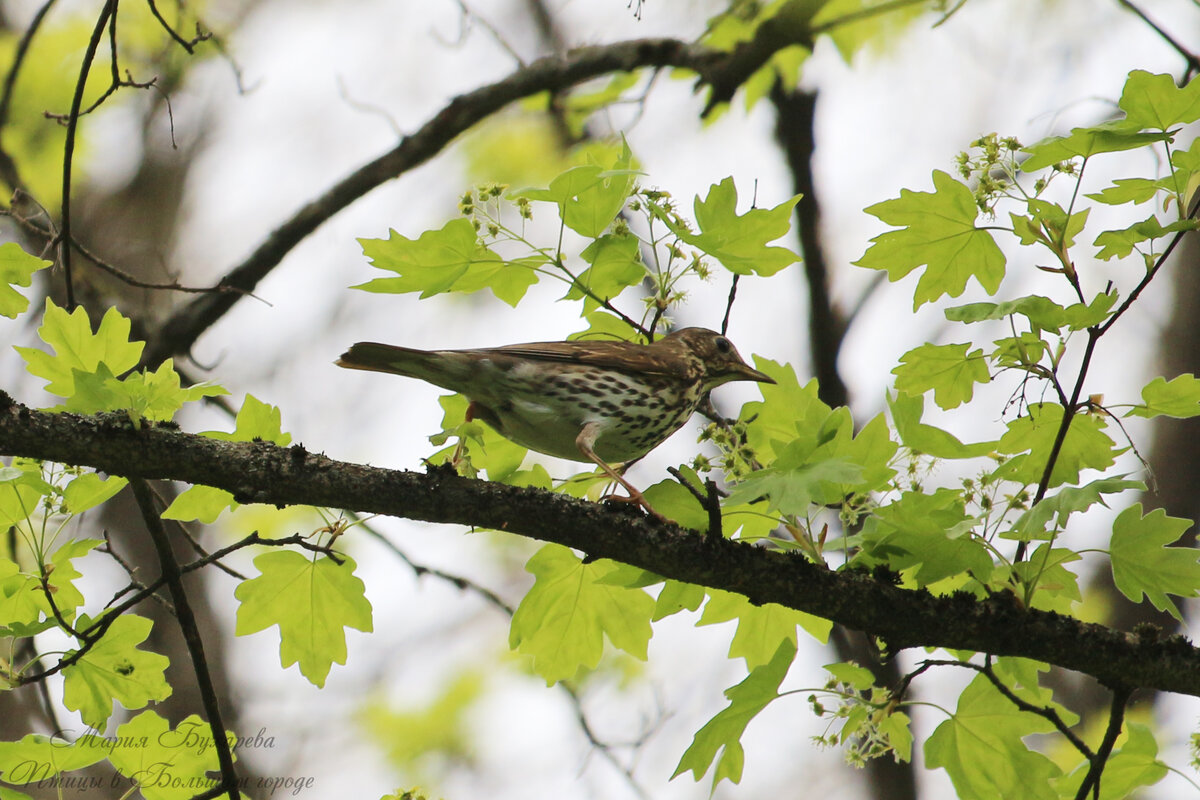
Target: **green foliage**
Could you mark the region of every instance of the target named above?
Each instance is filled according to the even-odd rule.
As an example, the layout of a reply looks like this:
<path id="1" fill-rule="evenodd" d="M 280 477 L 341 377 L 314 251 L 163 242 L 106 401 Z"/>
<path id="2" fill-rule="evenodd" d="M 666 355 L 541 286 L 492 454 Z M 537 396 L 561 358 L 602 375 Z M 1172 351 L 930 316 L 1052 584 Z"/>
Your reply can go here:
<path id="1" fill-rule="evenodd" d="M 989 232 L 976 225 L 977 210 L 975 197 L 969 188 L 942 171 L 933 171 L 934 192 L 916 192 L 903 189 L 899 198 L 875 204 L 865 209 L 886 223 L 901 228 L 875 237 L 870 248 L 856 264 L 867 268 L 886 270 L 889 280 L 896 281 L 921 267 L 925 267 L 914 294 L 914 310 L 945 295 L 957 297 L 963 293 L 970 278 L 975 278 L 990 295 L 996 292 L 1004 275 L 1005 259 Z"/>
<path id="2" fill-rule="evenodd" d="M 172 729 L 168 721 L 152 711 L 145 711 L 118 727 L 110 758 L 113 765 L 121 774 L 132 781 L 147 800 L 185 800 L 213 786 L 215 782 L 206 773 L 219 769 L 210 728 L 196 715 L 190 715 Z"/>
<path id="3" fill-rule="evenodd" d="M 776 652 L 770 660 L 752 670 L 745 680 L 724 692 L 730 703 L 699 730 L 681 759 L 672 778 L 691 770 L 697 782 L 716 761 L 713 777 L 713 788 L 723 779 L 728 779 L 735 783 L 740 781 L 744 767 L 745 755 L 740 739 L 751 720 L 768 705 L 779 696 L 779 688 L 796 654 L 795 643 L 788 639 L 779 644 Z"/>
<path id="4" fill-rule="evenodd" d="M 343 556 L 341 564 L 328 557 L 311 559 L 295 551 L 281 550 L 261 554 L 253 562 L 261 574 L 240 584 L 234 594 L 240 602 L 237 614 L 236 635 L 247 635 L 275 626 L 279 626 L 281 665 L 285 668 L 298 663 L 302 674 L 317 687 L 323 686 L 333 663 L 345 664 L 347 656 L 345 629 L 352 628 L 366 632 L 372 631 L 372 608 L 364 593 L 364 583 L 353 574 L 355 566 L 353 561 Z"/>
<path id="5" fill-rule="evenodd" d="M 525 568 L 535 576 L 535 583 L 522 600 L 512 619 L 509 642 L 513 649 L 532 657 L 533 670 L 550 684 L 575 677 L 581 668 L 594 669 L 599 664 L 605 636 L 615 646 L 644 661 L 651 632 L 650 620 L 655 608 L 654 600 L 641 588 L 627 588 L 622 584 L 637 570 L 603 559 L 586 564 L 561 545 L 547 544 L 531 557 Z"/>
<path id="6" fill-rule="evenodd" d="M 28 300 L 13 288 L 13 286 L 27 287 L 31 285 L 33 273 L 53 263 L 28 254 L 15 242 L 0 243 L 0 314 L 14 319 L 28 309 Z"/>
<path id="7" fill-rule="evenodd" d="M 163 674 L 170 661 L 162 655 L 137 648 L 149 635 L 153 624 L 149 619 L 126 613 L 114 620 L 98 643 L 80 657 L 75 663 L 64 670 L 63 702 L 68 709 L 79 711 L 86 725 L 101 731 L 113 710 L 112 705 L 114 699 L 130 710 L 142 708 L 151 701 L 166 699 L 172 691 Z M 87 628 L 86 620 L 81 620 L 81 627 Z"/>
<path id="8" fill-rule="evenodd" d="M 1136 503 L 1123 511 L 1114 522 L 1109 552 L 1115 584 L 1121 592 L 1135 602 L 1141 602 L 1143 594 L 1159 611 L 1167 611 L 1180 621 L 1182 617 L 1176 605 L 1168 598 L 1167 593 L 1190 598 L 1200 593 L 1200 557 L 1192 547 L 1173 548 L 1167 546 L 1174 544 L 1191 525 L 1189 520 L 1168 517 L 1163 509 L 1157 509 L 1142 517 L 1142 504 Z"/>
<path id="9" fill-rule="evenodd" d="M 997 797 L 1016 797 L 1058 800 L 1059 795 L 1049 782 L 1060 774 L 1059 768 L 1047 757 L 1029 749 L 1023 741 L 1024 736 L 1053 731 L 1051 723 L 1039 716 L 1019 711 L 984 675 L 979 675 L 962 691 L 954 714 L 941 723 L 925 743 L 924 756 L 928 766 L 944 768 L 953 781 L 958 797 L 964 800 L 984 800 Z"/>

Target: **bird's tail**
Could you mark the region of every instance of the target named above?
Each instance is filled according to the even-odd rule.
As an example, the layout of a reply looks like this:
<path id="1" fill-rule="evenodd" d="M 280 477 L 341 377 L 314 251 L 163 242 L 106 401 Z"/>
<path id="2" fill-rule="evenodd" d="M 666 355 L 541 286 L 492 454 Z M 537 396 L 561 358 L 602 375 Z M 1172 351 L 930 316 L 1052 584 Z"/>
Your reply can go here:
<path id="1" fill-rule="evenodd" d="M 464 364 L 442 352 L 421 350 L 373 342 L 360 342 L 354 344 L 338 358 L 335 364 L 345 368 L 383 372 L 416 378 L 456 392 L 461 392 L 463 382 L 467 377 L 464 373 Z"/>

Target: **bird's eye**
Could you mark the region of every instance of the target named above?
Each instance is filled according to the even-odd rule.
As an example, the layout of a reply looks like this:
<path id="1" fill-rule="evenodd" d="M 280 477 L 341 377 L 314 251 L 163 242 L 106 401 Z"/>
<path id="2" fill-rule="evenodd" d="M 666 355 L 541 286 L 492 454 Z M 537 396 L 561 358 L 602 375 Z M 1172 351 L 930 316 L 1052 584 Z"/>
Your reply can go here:
<path id="1" fill-rule="evenodd" d="M 731 343 L 725 337 L 717 337 L 715 341 L 715 346 L 718 352 L 725 354 L 730 352 L 732 349 Z"/>

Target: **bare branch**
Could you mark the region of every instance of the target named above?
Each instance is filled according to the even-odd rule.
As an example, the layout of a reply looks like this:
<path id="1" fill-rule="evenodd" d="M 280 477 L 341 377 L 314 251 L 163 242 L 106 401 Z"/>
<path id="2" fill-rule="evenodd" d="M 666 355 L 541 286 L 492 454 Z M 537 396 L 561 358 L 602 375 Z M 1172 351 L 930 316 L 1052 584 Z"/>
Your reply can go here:
<path id="1" fill-rule="evenodd" d="M 336 461 L 296 446 L 284 448 L 263 442 L 229 442 L 183 433 L 170 426 L 144 423 L 136 430 L 122 413 L 89 416 L 33 411 L 0 393 L 0 453 L 94 467 L 110 474 L 182 481 L 227 489 L 240 502 L 317 505 L 430 521 L 495 529 L 568 546 L 595 558 L 610 558 L 674 579 L 741 594 L 756 604 L 774 603 L 820 616 L 883 640 L 891 652 L 911 647 L 932 646 L 1030 658 L 1089 674 L 1110 685 L 1127 685 L 1200 696 L 1200 651 L 1181 637 L 1145 637 L 1022 606 L 1005 592 L 981 600 L 969 595 L 934 596 L 924 591 L 907 590 L 859 571 L 836 572 L 796 555 L 703 535 L 644 517 L 632 509 L 597 504 L 538 489 L 463 479 L 450 470 L 435 468 L 426 474 L 382 469 Z"/>

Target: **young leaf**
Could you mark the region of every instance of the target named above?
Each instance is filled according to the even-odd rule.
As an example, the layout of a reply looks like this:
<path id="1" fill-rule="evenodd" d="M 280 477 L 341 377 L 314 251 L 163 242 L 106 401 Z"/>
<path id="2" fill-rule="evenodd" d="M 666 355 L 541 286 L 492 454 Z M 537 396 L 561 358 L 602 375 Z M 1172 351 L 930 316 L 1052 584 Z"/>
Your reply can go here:
<path id="1" fill-rule="evenodd" d="M 1164 415 L 1179 418 L 1188 418 L 1200 415 L 1200 380 L 1190 373 L 1180 375 L 1168 382 L 1162 377 L 1157 377 L 1144 387 L 1142 391 L 1143 405 L 1135 406 L 1126 416 L 1154 417 Z"/>
<path id="2" fill-rule="evenodd" d="M 536 281 L 537 275 L 526 266 L 507 266 L 497 254 L 479 242 L 474 226 L 465 217 L 449 221 L 441 230 L 427 231 L 414 240 L 391 230 L 388 239 L 359 239 L 365 254 L 376 268 L 396 273 L 397 277 L 379 278 L 351 287 L 377 293 L 401 293 L 420 292 L 421 298 L 452 291 L 474 291 L 490 286 L 497 297 L 513 305 L 523 297 L 526 289 Z"/>
<path id="3" fill-rule="evenodd" d="M 73 514 L 78 514 L 99 505 L 109 499 L 127 485 L 127 479 L 113 475 L 103 480 L 96 472 L 86 472 L 73 479 L 64 489 L 64 502 L 67 510 Z"/>
<path id="4" fill-rule="evenodd" d="M 1101 248 L 1096 254 L 1097 259 L 1105 260 L 1127 257 L 1139 243 L 1156 239 L 1177 231 L 1194 229 L 1197 223 L 1192 220 L 1178 220 L 1164 225 L 1153 215 L 1144 220 L 1121 230 L 1109 230 L 1101 232 L 1094 241 L 1094 245 Z"/>
<path id="5" fill-rule="evenodd" d="M 960 695 L 955 713 L 940 724 L 926 742 L 924 750 L 927 767 L 943 767 L 952 780 L 960 800 L 993 800 L 997 798 L 1021 798 L 1025 800 L 1060 800 L 1049 782 L 1061 772 L 1047 757 L 1029 749 L 1022 740 L 1027 735 L 1054 730 L 1050 722 L 1038 716 L 1020 711 L 982 675 L 978 675 Z"/>
<path id="6" fill-rule="evenodd" d="M 786 235 L 790 229 L 792 209 L 800 199 L 798 195 L 770 209 L 753 208 L 739 216 L 736 210 L 738 197 L 733 178 L 729 177 L 711 186 L 708 194 L 702 201 L 698 196 L 694 202 L 694 212 L 700 233 L 694 233 L 677 225 L 655 205 L 648 206 L 681 240 L 711 255 L 730 271 L 739 274 L 769 276 L 800 260 L 790 249 L 769 244 Z"/>
<path id="7" fill-rule="evenodd" d="M 1134 70 L 1129 73 L 1118 104 L 1126 115 L 1125 124 L 1131 128 L 1165 131 L 1175 126 L 1190 123 L 1200 119 L 1200 81 L 1192 81 L 1182 88 L 1177 87 L 1174 78 L 1167 74 L 1152 74 L 1143 70 Z"/>
<path id="8" fill-rule="evenodd" d="M 120 375 L 136 365 L 144 347 L 143 342 L 129 342 L 130 322 L 112 306 L 105 314 L 97 331 L 93 333 L 85 310 L 78 306 L 70 315 L 48 298 L 39 335 L 42 341 L 54 348 L 54 356 L 36 348 L 15 347 L 26 361 L 29 372 L 48 381 L 47 391 L 60 397 L 69 398 L 75 393 L 76 372 L 94 374 L 101 365 L 107 368 L 107 376 Z"/>
<path id="9" fill-rule="evenodd" d="M 593 239 L 601 236 L 621 211 L 633 189 L 636 170 L 632 169 L 632 154 L 626 143 L 609 170 L 596 164 L 572 167 L 552 180 L 547 189 L 530 189 L 517 193 L 532 200 L 552 202 L 558 205 L 561 218 L 567 227 L 585 237 Z"/>
<path id="10" fill-rule="evenodd" d="M 170 661 L 165 656 L 137 648 L 150 634 L 152 623 L 148 618 L 124 613 L 115 620 L 97 643 L 73 664 L 64 669 L 63 703 L 69 709 L 79 711 L 85 724 L 94 729 L 103 730 L 107 720 L 112 713 L 114 700 L 130 710 L 141 708 L 151 702 L 165 699 L 173 692 L 163 674 Z"/>
<path id="11" fill-rule="evenodd" d="M 581 285 L 601 300 L 611 299 L 628 287 L 637 285 L 646 275 L 646 270 L 640 258 L 639 241 L 636 237 L 607 234 L 595 240 L 582 251 L 581 256 L 591 266 L 578 276 L 578 286 L 573 285 L 566 295 L 566 299 L 582 299 L 585 295 Z"/>
<path id="12" fill-rule="evenodd" d="M 1001 534 L 1006 538 L 1015 538 L 1023 540 L 1048 539 L 1065 527 L 1071 514 L 1083 511 L 1095 504 L 1099 504 L 1108 507 L 1102 495 L 1134 490 L 1145 490 L 1145 484 L 1140 481 L 1126 480 L 1118 476 L 1095 480 L 1081 487 L 1064 487 L 1046 497 L 1019 517 L 1011 533 Z"/>
<path id="13" fill-rule="evenodd" d="M 1063 414 L 1062 406 L 1051 403 L 1037 403 L 1029 405 L 1028 414 L 1010 422 L 998 445 L 1000 452 L 1014 454 L 1029 451 L 1029 457 L 1014 463 L 1014 471 L 1005 477 L 1027 484 L 1035 484 L 1040 481 L 1053 448 Z M 1113 441 L 1104 431 L 1106 424 L 1102 415 L 1077 414 L 1073 417 L 1051 473 L 1050 486 L 1056 486 L 1065 483 L 1078 483 L 1081 469 L 1105 469 L 1113 464 L 1118 451 Z"/>
<path id="14" fill-rule="evenodd" d="M 271 442 L 284 448 L 291 443 L 291 435 L 282 431 L 280 408 L 263 402 L 248 394 L 236 417 L 235 430 L 231 433 L 216 431 L 208 431 L 201 434 L 211 438 L 228 441 L 262 441 Z"/>
<path id="15" fill-rule="evenodd" d="M 1176 605 L 1165 595 L 1172 594 L 1183 597 L 1193 597 L 1200 594 L 1200 555 L 1193 547 L 1171 547 L 1192 524 L 1191 520 L 1169 517 L 1163 509 L 1156 509 L 1143 518 L 1141 503 L 1135 503 L 1120 514 L 1114 522 L 1110 548 L 1110 556 L 1115 586 L 1135 603 L 1142 602 L 1143 595 L 1159 610 L 1168 612 L 1182 622 L 1182 617 Z"/>
<path id="16" fill-rule="evenodd" d="M 671 580 L 666 580 L 658 595 L 652 621 L 656 621 L 684 610 L 694 611 L 698 609 L 706 597 L 706 590 L 702 586 Z"/>
<path id="17" fill-rule="evenodd" d="M 1145 178 L 1114 179 L 1113 185 L 1098 192 L 1084 195 L 1088 198 L 1101 203 L 1112 205 L 1118 205 L 1127 203 L 1140 204 L 1151 199 L 1161 190 L 1172 190 L 1174 186 L 1171 178 L 1154 180 Z"/>
<path id="18" fill-rule="evenodd" d="M 938 406 L 948 411 L 972 399 L 974 384 L 979 383 L 988 383 L 990 379 L 986 361 L 980 348 L 968 353 L 970 344 L 948 344 L 944 345 L 926 344 L 907 352 L 901 359 L 902 364 L 891 371 L 897 376 L 895 387 L 912 395 L 920 395 L 932 389 Z"/>
<path id="19" fill-rule="evenodd" d="M 584 565 L 568 548 L 548 543 L 530 558 L 525 569 L 535 576 L 535 584 L 522 600 L 512 619 L 509 640 L 510 647 L 533 658 L 533 669 L 550 685 L 558 681 L 573 678 L 581 668 L 593 669 L 598 665 L 605 635 L 613 645 L 642 660 L 647 657 L 647 646 L 652 633 L 650 621 L 656 603 L 644 590 L 625 588 L 601 580 L 623 567 L 606 559 Z"/>
<path id="20" fill-rule="evenodd" d="M 1165 132 L 1140 133 L 1124 120 L 1114 120 L 1091 127 L 1073 129 L 1068 136 L 1049 137 L 1023 150 L 1030 155 L 1021 165 L 1021 171 L 1029 173 L 1078 157 L 1088 157 L 1103 153 L 1129 150 L 1169 139 L 1171 135 Z"/>
<path id="21" fill-rule="evenodd" d="M 333 663 L 345 664 L 347 656 L 345 627 L 367 632 L 372 631 L 372 608 L 364 593 L 364 584 L 354 573 L 355 563 L 343 555 L 344 564 L 339 564 L 327 557 L 311 559 L 295 551 L 277 550 L 255 557 L 254 564 L 261 574 L 240 584 L 234 593 L 239 602 L 235 634 L 240 636 L 255 633 L 274 625 L 279 626 L 281 665 L 286 668 L 298 662 L 301 673 L 316 686 L 323 687 Z"/>
<path id="22" fill-rule="evenodd" d="M 198 485 L 188 488 L 175 497 L 170 504 L 161 514 L 162 518 L 183 521 L 196 521 L 206 524 L 214 523 L 226 509 L 235 509 L 238 505 L 231 492 L 214 487 Z"/>
<path id="23" fill-rule="evenodd" d="M 7 784 L 25 784 L 45 781 L 45 786 L 56 785 L 54 778 L 62 773 L 85 768 L 105 759 L 108 755 L 108 742 L 93 734 L 85 734 L 71 743 L 61 738 L 32 733 L 24 736 L 21 740 L 0 742 L 0 773 Z M 14 793 L 13 798 L 27 796 Z"/>
<path id="24" fill-rule="evenodd" d="M 921 422 L 925 399 L 921 396 L 912 396 L 902 392 L 888 396 L 888 404 L 896 431 L 903 445 L 916 452 L 943 459 L 966 459 L 985 455 L 993 450 L 998 442 L 984 442 L 965 444 L 952 434 L 939 428 Z"/>
<path id="25" fill-rule="evenodd" d="M 1005 271 L 1005 259 L 990 232 L 975 225 L 978 210 L 973 193 L 969 188 L 943 171 L 933 171 L 934 192 L 915 192 L 904 188 L 899 197 L 869 206 L 866 211 L 900 230 L 889 231 L 874 238 L 871 246 L 856 264 L 871 269 L 885 270 L 890 281 L 897 281 L 921 266 L 926 266 L 914 293 L 914 309 L 945 295 L 956 297 L 961 295 L 973 276 L 990 295 L 997 291 Z"/>
<path id="26" fill-rule="evenodd" d="M 146 800 L 186 800 L 213 786 L 216 782 L 206 774 L 219 769 L 210 726 L 194 714 L 184 718 L 173 731 L 168 721 L 148 709 L 119 726 L 111 742 L 112 750 L 110 760 L 119 772 L 136 783 L 140 794 Z M 227 739 L 233 736 L 227 731 Z"/>
<path id="27" fill-rule="evenodd" d="M 74 559 L 85 556 L 104 542 L 100 539 L 84 538 L 67 541 L 52 554 L 47 564 L 47 583 L 55 599 L 55 603 L 61 612 L 68 620 L 74 617 L 76 609 L 84 603 L 83 593 L 73 583 L 83 576 L 74 563 Z M 52 611 L 47 600 L 44 605 L 44 612 L 49 616 Z"/>
<path id="28" fill-rule="evenodd" d="M 693 741 L 681 758 L 672 778 L 690 770 L 696 782 L 701 778 L 721 752 L 713 779 L 714 786 L 726 777 L 734 783 L 740 782 L 744 763 L 744 752 L 740 740 L 750 721 L 779 695 L 778 690 L 795 657 L 796 647 L 790 640 L 781 641 L 771 660 L 751 671 L 747 678 L 724 693 L 731 703 L 719 712 L 694 735 Z"/>
<path id="29" fill-rule="evenodd" d="M 920 587 L 968 571 L 980 581 L 986 581 L 992 572 L 993 562 L 990 553 L 983 543 L 970 534 L 976 521 L 967 515 L 960 492 L 947 489 L 939 489 L 930 494 L 918 492 L 905 492 L 894 502 L 879 508 L 874 516 L 869 518 L 863 532 L 864 547 L 869 555 L 882 561 L 897 571 L 920 565 L 914 577 Z"/>
<path id="30" fill-rule="evenodd" d="M 824 644 L 832 628 L 830 621 L 772 603 L 756 606 L 742 595 L 711 589 L 707 591 L 710 598 L 696 626 L 717 624 L 737 619 L 738 626 L 729 649 L 729 658 L 744 658 L 748 669 L 753 670 L 769 662 L 775 655 L 783 642 L 790 642 L 794 650 L 797 639 L 797 625 Z"/>
<path id="31" fill-rule="evenodd" d="M 36 257 L 26 252 L 15 242 L 0 243 L 0 314 L 13 319 L 26 311 L 29 303 L 28 299 L 14 289 L 13 286 L 27 287 L 31 285 L 33 273 L 53 263 Z"/>

